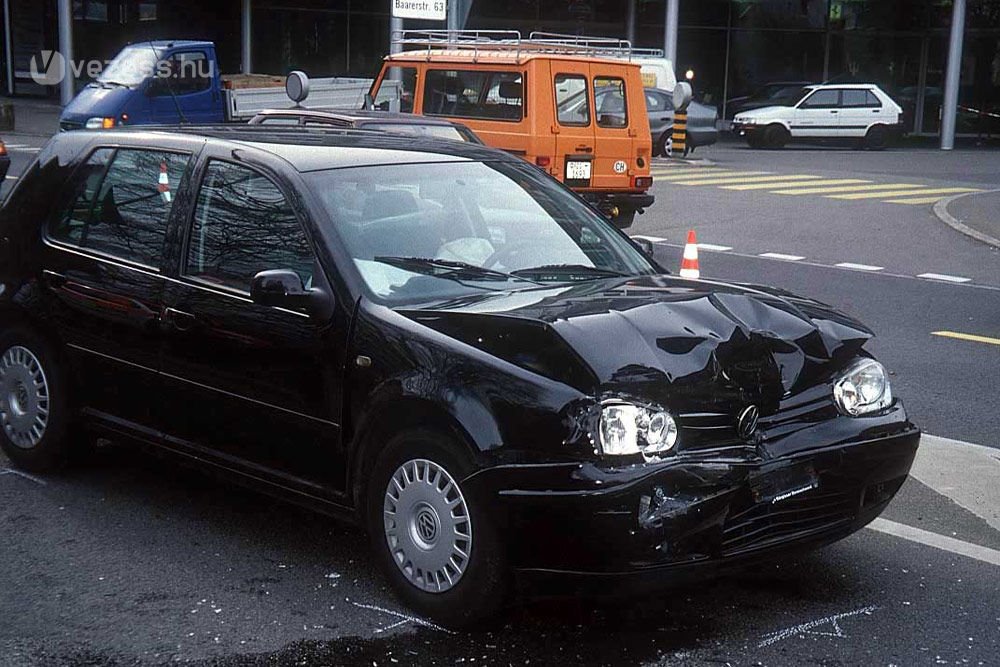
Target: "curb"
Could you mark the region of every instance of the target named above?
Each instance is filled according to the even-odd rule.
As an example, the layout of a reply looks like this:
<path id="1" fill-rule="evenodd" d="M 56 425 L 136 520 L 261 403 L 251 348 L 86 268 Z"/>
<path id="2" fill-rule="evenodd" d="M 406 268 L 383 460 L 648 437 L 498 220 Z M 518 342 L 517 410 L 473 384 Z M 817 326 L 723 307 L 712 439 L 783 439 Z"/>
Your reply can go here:
<path id="1" fill-rule="evenodd" d="M 948 210 L 948 205 L 959 199 L 970 196 L 1000 192 L 1000 189 L 996 190 L 986 190 L 978 192 L 964 193 L 940 200 L 934 204 L 933 211 L 936 217 L 951 228 L 963 234 L 1000 250 L 1000 240 L 979 231 L 971 228 L 950 214 Z"/>

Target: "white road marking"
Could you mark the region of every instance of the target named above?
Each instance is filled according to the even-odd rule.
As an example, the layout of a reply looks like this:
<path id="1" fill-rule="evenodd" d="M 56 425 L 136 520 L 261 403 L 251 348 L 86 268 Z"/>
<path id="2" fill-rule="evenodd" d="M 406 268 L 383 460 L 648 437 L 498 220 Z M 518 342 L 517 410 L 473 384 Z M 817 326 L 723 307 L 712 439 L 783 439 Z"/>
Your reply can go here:
<path id="1" fill-rule="evenodd" d="M 5 178 L 8 180 L 19 180 L 19 176 L 7 175 Z"/>
<path id="2" fill-rule="evenodd" d="M 846 262 L 835 264 L 837 267 L 855 270 L 866 271 L 880 271 L 884 269 L 884 267 Z"/>
<path id="3" fill-rule="evenodd" d="M 845 637 L 838 621 L 845 618 L 863 615 L 870 615 L 879 607 L 872 605 L 849 612 L 834 615 L 790 627 L 773 633 L 769 633 L 758 643 L 757 648 L 763 648 L 773 644 L 801 634 L 820 634 L 835 637 Z M 829 623 L 834 630 L 834 633 L 822 632 L 811 632 L 812 629 Z"/>
<path id="4" fill-rule="evenodd" d="M 698 243 L 698 249 L 719 252 L 726 252 L 732 250 L 732 247 L 725 246 L 708 243 Z"/>
<path id="5" fill-rule="evenodd" d="M 17 470 L 4 468 L 0 468 L 0 476 L 10 474 L 26 479 L 42 486 L 46 486 L 47 482 L 41 479 Z"/>
<path id="6" fill-rule="evenodd" d="M 1000 551 L 974 544 L 882 518 L 877 518 L 866 527 L 873 530 L 976 560 L 1000 567 Z"/>
<path id="7" fill-rule="evenodd" d="M 921 278 L 956 283 L 964 283 L 972 281 L 968 278 L 943 274 L 931 273 L 917 274 L 917 278 Z"/>
<path id="8" fill-rule="evenodd" d="M 804 259 L 806 257 L 772 252 L 767 252 L 765 253 L 761 253 L 759 257 L 782 260 L 785 261 L 799 261 Z"/>
<path id="9" fill-rule="evenodd" d="M 379 612 L 400 618 L 401 621 L 387 627 L 374 630 L 377 633 L 382 632 L 391 628 L 397 627 L 407 622 L 410 622 L 449 634 L 457 634 L 452 631 L 432 623 L 423 619 L 373 605 L 364 604 L 351 601 L 354 606 L 365 609 Z"/>
<path id="10" fill-rule="evenodd" d="M 635 235 L 630 238 L 646 240 L 652 243 L 659 243 L 667 240 L 667 239 L 660 237 L 641 235 Z"/>

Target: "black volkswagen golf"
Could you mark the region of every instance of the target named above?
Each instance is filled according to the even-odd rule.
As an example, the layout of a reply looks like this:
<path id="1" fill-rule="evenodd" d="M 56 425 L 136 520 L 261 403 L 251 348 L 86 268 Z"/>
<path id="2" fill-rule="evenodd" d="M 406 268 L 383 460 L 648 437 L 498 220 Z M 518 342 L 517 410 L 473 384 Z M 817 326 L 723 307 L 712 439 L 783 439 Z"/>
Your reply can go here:
<path id="1" fill-rule="evenodd" d="M 764 287 L 667 276 L 648 254 L 560 184 L 515 157 L 482 147 L 349 130 L 277 130 L 261 127 L 67 133 L 54 137 L 12 192 L 0 216 L 0 442 L 13 464 L 35 471 L 57 467 L 93 434 L 146 445 L 365 526 L 375 558 L 408 605 L 439 622 L 460 626 L 497 610 L 516 575 L 586 585 L 601 592 L 634 590 L 838 540 L 865 525 L 885 508 L 909 472 L 919 439 L 882 366 L 863 349 L 873 334 L 860 323 L 815 301 Z"/>

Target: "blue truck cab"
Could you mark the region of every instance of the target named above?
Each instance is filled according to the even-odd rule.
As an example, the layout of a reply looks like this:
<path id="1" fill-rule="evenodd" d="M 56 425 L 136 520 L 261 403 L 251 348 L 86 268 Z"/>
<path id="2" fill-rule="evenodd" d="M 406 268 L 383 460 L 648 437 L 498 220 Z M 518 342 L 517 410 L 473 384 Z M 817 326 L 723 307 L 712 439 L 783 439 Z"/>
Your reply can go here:
<path id="1" fill-rule="evenodd" d="M 109 128 L 119 126 L 186 122 L 195 123 L 220 123 L 226 121 L 225 98 L 214 42 L 189 40 L 143 42 L 126 46 L 93 82 L 87 85 L 65 108 L 60 118 L 60 130 Z"/>

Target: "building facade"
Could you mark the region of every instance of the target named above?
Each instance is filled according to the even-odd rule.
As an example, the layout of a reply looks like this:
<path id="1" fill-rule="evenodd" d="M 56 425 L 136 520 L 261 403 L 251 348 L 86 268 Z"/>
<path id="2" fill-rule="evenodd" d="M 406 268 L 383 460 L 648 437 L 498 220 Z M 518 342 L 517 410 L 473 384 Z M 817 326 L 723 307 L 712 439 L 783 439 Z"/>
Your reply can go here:
<path id="1" fill-rule="evenodd" d="M 690 71 L 696 94 L 722 111 L 727 102 L 775 81 L 872 81 L 881 85 L 910 111 L 915 131 L 934 135 L 939 129 L 953 0 L 680 0 L 677 69 L 680 76 Z M 155 38 L 196 38 L 216 41 L 224 73 L 242 68 L 244 35 L 250 38 L 249 56 L 253 71 L 278 74 L 300 68 L 315 76 L 372 76 L 389 49 L 390 1 L 383 0 L 71 0 L 75 60 L 108 59 L 125 43 Z M 636 46 L 659 47 L 664 44 L 665 0 L 467 0 L 466 28 L 533 30 L 633 38 Z M 975 111 L 1000 112 L 1000 0 L 968 0 L 961 78 L 959 132 L 976 133 L 982 120 Z M 53 94 L 33 84 L 29 71 L 31 57 L 41 51 L 58 49 L 57 0 L 4 0 L 4 87 L 10 94 Z M 407 20 L 406 27 L 445 27 Z M 240 28 L 246 10 L 250 18 L 248 33 Z"/>

